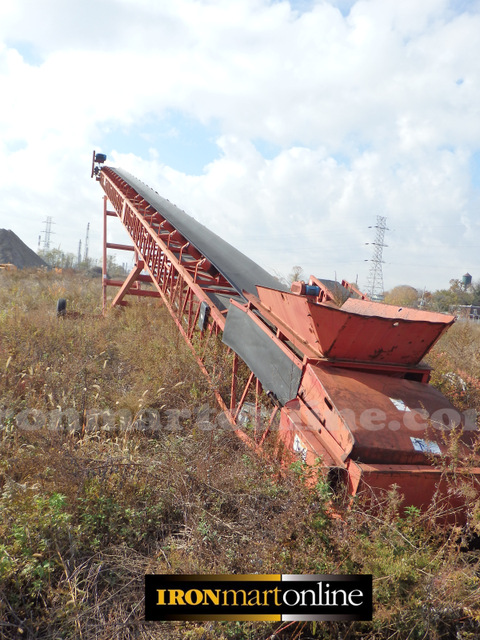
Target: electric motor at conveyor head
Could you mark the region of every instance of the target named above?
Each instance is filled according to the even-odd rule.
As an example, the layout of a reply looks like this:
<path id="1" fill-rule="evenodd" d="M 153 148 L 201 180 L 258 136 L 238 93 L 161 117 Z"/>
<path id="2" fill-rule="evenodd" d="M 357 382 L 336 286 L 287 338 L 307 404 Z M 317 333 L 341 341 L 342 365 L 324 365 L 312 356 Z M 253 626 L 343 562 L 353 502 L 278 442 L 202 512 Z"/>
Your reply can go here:
<path id="1" fill-rule="evenodd" d="M 430 370 L 421 360 L 454 320 L 452 316 L 372 302 L 353 285 L 311 277 L 308 283 L 293 283 L 291 292 L 261 267 L 190 216 L 125 171 L 103 167 L 97 177 L 134 242 L 135 247 L 186 340 L 195 352 L 191 334 L 182 326 L 188 303 L 184 296 L 182 304 L 171 300 L 178 292 L 178 285 L 165 283 L 166 275 L 149 259 L 146 248 L 158 243 L 157 257 L 163 251 L 168 257 L 161 265 L 185 258 L 184 249 L 191 251 L 191 262 L 178 263 L 177 280 L 183 267 L 187 272 L 181 286 L 194 289 L 198 298 L 195 326 L 205 336 L 214 324 L 216 336 L 221 332 L 222 342 L 241 358 L 280 409 L 279 435 L 287 447 L 310 465 L 318 461 L 344 479 L 350 494 L 388 490 L 395 483 L 406 496 L 406 503 L 424 507 L 438 489 L 447 496 L 449 479 L 440 469 L 441 460 L 449 456 L 445 432 L 455 431 L 461 456 L 466 459 L 478 434 L 477 422 L 458 412 L 443 395 L 428 384 Z M 227 406 L 216 389 L 217 398 L 233 423 L 238 424 L 241 404 L 247 396 L 248 384 L 239 402 L 234 393 L 236 371 L 234 367 L 231 380 L 232 398 Z M 465 517 L 465 505 L 450 496 L 448 509 Z M 197 288 L 202 279 L 189 278 L 195 264 L 204 270 L 204 289 Z M 475 484 L 480 482 L 480 469 L 477 461 L 468 478 Z M 221 274 L 223 286 L 207 283 L 207 274 Z M 181 237 L 173 253 L 165 238 Z M 127 221 L 127 209 L 135 210 L 134 223 Z M 197 353 L 196 358 L 208 376 L 202 356 Z"/>

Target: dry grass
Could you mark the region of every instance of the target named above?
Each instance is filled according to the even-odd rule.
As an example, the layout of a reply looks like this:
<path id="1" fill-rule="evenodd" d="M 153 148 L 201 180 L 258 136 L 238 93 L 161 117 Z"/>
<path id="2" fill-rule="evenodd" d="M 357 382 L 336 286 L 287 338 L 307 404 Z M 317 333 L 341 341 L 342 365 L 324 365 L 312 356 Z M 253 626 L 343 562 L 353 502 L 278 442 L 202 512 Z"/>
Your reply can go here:
<path id="1" fill-rule="evenodd" d="M 99 316 L 100 283 L 65 274 L 0 274 L 0 383 L 3 418 L 0 434 L 0 639 L 24 638 L 139 639 L 208 639 L 327 638 L 383 640 L 409 638 L 472 640 L 480 635 L 479 551 L 466 550 L 465 531 L 439 526 L 434 514 L 400 513 L 398 493 L 391 491 L 382 505 L 368 506 L 356 503 L 335 518 L 329 518 L 329 493 L 324 483 L 308 488 L 307 471 L 297 463 L 290 473 L 280 475 L 278 465 L 255 458 L 228 429 L 205 430 L 200 422 L 207 406 L 216 414 L 211 394 L 191 355 L 163 309 L 143 299 L 124 311 L 110 313 L 106 320 Z M 372 573 L 374 577 L 375 615 L 373 623 L 298 623 L 277 625 L 254 623 L 146 623 L 143 619 L 143 581 L 145 573 L 259 573 Z M 79 426 L 64 419 L 60 430 L 32 424 L 19 430 L 14 416 L 33 408 L 39 416 L 69 409 L 79 415 Z M 56 318 L 55 305 L 57 297 L 68 297 L 68 308 L 85 314 L 75 318 Z M 158 422 L 146 420 L 146 409 L 157 412 Z M 96 411 L 104 416 L 86 422 L 82 419 Z M 108 420 L 107 410 L 117 421 Z"/>

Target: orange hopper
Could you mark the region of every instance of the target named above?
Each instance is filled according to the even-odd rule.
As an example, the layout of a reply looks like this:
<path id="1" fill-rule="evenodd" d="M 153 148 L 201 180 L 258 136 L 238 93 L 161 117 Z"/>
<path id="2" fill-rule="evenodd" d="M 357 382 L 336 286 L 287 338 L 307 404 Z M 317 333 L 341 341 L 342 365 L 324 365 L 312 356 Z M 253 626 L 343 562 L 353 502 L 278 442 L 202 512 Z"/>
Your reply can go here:
<path id="1" fill-rule="evenodd" d="M 367 490 L 388 489 L 393 483 L 399 486 L 407 504 L 425 508 L 438 488 L 444 497 L 448 494 L 449 477 L 440 471 L 440 461 L 449 455 L 446 435 L 454 429 L 460 433 L 460 458 L 468 457 L 473 439 L 478 435 L 474 416 L 458 412 L 440 392 L 428 384 L 430 369 L 420 362 L 440 336 L 455 321 L 453 316 L 407 308 L 400 308 L 348 295 L 347 282 L 340 285 L 344 300 L 335 303 L 336 296 L 319 280 L 312 278 L 310 284 L 293 293 L 258 287 L 259 299 L 249 296 L 250 303 L 283 334 L 288 342 L 303 358 L 303 370 L 297 396 L 285 404 L 281 412 L 280 434 L 286 445 L 301 455 L 306 462 L 313 464 L 319 457 L 337 477 L 345 477 L 351 495 Z M 463 507 L 459 499 L 450 496 L 447 503 L 452 510 Z M 480 468 L 474 468 L 470 479 L 480 479 Z"/>

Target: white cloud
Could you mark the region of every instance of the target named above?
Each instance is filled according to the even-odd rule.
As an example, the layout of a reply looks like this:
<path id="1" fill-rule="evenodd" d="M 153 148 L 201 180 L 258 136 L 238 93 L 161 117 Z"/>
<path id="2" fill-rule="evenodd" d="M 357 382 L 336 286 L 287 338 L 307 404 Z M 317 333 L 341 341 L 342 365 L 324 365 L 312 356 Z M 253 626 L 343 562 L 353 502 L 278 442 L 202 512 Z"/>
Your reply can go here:
<path id="1" fill-rule="evenodd" d="M 386 286 L 392 287 L 399 281 L 411 282 L 418 286 L 429 286 L 436 273 L 439 286 L 456 275 L 452 234 L 460 245 L 459 255 L 465 255 L 465 246 L 474 244 L 467 236 L 469 185 L 466 175 L 466 158 L 444 150 L 434 157 L 424 157 L 421 170 L 416 164 L 400 166 L 396 172 L 384 166 L 381 154 L 368 151 L 359 156 L 349 167 L 339 164 L 324 151 L 290 147 L 271 160 L 264 160 L 252 145 L 233 137 L 218 140 L 224 156 L 211 163 L 202 176 L 189 176 L 158 165 L 157 160 L 146 162 L 132 156 L 114 155 L 115 163 L 141 175 L 147 183 L 157 185 L 161 193 L 269 269 L 286 274 L 294 263 L 302 265 L 308 273 L 332 277 L 336 274 L 354 281 L 358 275 L 364 285 L 373 248 L 365 244 L 373 241 L 374 231 L 368 228 L 375 224 L 377 215 L 387 216 L 388 225 L 385 274 Z"/>
<path id="2" fill-rule="evenodd" d="M 388 218 L 384 273 L 387 288 L 402 282 L 433 288 L 448 286 L 448 280 L 468 270 L 480 279 L 480 263 L 477 250 L 479 187 L 471 181 L 471 157 L 480 150 L 480 7 L 478 2 L 454 3 L 443 0 L 371 0 L 293 3 L 262 0 L 166 0 L 99 0 L 73 4 L 55 0 L 9 0 L 0 7 L 0 136 L 0 225 L 14 230 L 33 247 L 47 215 L 55 217 L 56 241 L 73 253 L 91 220 L 92 250 L 100 250 L 101 193 L 88 178 L 91 149 L 100 145 L 108 132 L 137 130 L 142 141 L 154 138 L 154 128 L 176 111 L 216 130 L 219 155 L 197 176 L 165 165 L 157 149 L 144 156 L 113 141 L 105 150 L 120 164 L 268 267 L 286 273 L 296 263 L 319 275 L 356 277 L 365 285 L 373 230 L 376 214 Z M 262 157 L 260 140 L 279 149 L 272 156 Z M 177 137 L 163 137 L 163 143 L 175 145 Z"/>

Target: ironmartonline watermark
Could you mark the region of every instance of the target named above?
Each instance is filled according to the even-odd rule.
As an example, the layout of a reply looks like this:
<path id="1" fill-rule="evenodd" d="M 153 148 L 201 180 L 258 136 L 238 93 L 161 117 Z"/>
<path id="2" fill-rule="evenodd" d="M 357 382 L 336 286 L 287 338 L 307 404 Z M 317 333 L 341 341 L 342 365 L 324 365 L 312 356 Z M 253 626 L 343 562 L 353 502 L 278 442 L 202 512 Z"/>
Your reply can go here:
<path id="1" fill-rule="evenodd" d="M 191 428 L 200 431 L 209 432 L 221 429 L 232 430 L 231 415 L 224 411 L 219 412 L 206 405 L 190 409 L 167 409 L 143 408 L 135 413 L 126 408 L 107 409 L 91 408 L 83 412 L 73 408 L 45 410 L 30 407 L 18 412 L 7 409 L 0 410 L 0 432 L 15 429 L 22 431 L 44 430 L 54 432 L 69 432 L 124 431 L 135 430 L 149 433 L 164 432 L 181 432 Z M 431 415 L 423 408 L 410 409 L 391 414 L 381 409 L 372 407 L 359 413 L 347 408 L 338 411 L 339 417 L 355 430 L 380 431 L 384 429 L 395 431 L 403 428 L 414 433 L 419 433 L 431 428 L 443 431 L 450 431 L 461 425 L 463 431 L 476 431 L 478 414 L 475 408 L 460 412 L 450 407 L 435 410 Z M 254 406 L 246 406 L 240 413 L 238 422 L 240 427 L 247 428 L 259 422 L 268 422 L 267 412 L 262 412 L 261 416 L 255 416 Z M 316 432 L 318 427 L 317 422 L 301 426 L 304 432 Z M 278 422 L 273 422 L 270 427 L 272 431 L 278 430 Z M 336 425 L 334 421 L 328 428 L 331 432 L 335 431 Z"/>
<path id="2" fill-rule="evenodd" d="M 151 621 L 173 620 L 182 621 L 209 620 L 220 621 L 311 621 L 372 620 L 373 608 L 372 575 L 314 575 L 248 574 L 188 575 L 146 574 L 145 579 L 145 619 Z"/>

